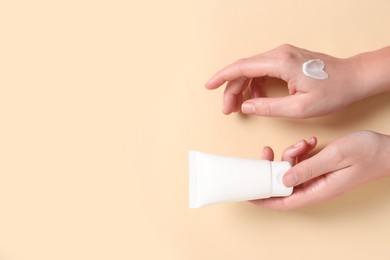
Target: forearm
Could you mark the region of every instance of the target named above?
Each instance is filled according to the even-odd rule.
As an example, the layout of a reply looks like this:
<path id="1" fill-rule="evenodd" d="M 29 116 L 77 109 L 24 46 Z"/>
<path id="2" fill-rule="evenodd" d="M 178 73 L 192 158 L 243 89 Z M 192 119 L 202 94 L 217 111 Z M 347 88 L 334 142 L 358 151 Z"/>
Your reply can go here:
<path id="1" fill-rule="evenodd" d="M 358 79 L 358 86 L 361 98 L 364 98 L 378 94 L 390 91 L 390 46 L 371 52 L 363 53 L 355 56 L 349 59 L 353 62 L 355 62 L 356 68 L 356 72 L 354 76 Z"/>

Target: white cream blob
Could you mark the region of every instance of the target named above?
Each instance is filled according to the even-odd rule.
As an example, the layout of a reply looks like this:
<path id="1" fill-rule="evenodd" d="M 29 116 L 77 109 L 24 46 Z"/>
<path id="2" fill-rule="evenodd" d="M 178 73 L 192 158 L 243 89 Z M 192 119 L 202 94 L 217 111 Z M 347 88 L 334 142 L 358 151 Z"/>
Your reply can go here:
<path id="1" fill-rule="evenodd" d="M 315 79 L 324 80 L 328 78 L 328 74 L 324 71 L 325 64 L 322 60 L 318 59 L 311 59 L 303 64 L 302 69 L 304 74 L 307 76 Z"/>

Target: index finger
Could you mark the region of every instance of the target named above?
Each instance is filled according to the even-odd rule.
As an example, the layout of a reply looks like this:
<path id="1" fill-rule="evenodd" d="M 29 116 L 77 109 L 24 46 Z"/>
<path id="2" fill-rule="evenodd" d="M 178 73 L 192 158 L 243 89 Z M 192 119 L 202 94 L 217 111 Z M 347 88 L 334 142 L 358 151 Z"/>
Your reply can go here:
<path id="1" fill-rule="evenodd" d="M 233 63 L 225 67 L 216 73 L 204 86 L 208 89 L 213 89 L 217 88 L 226 82 L 231 81 L 237 79 L 241 77 L 247 78 L 251 78 L 267 76 L 283 79 L 282 74 L 282 63 L 280 60 L 267 58 L 265 55 L 259 55 L 248 58 L 240 59 Z"/>

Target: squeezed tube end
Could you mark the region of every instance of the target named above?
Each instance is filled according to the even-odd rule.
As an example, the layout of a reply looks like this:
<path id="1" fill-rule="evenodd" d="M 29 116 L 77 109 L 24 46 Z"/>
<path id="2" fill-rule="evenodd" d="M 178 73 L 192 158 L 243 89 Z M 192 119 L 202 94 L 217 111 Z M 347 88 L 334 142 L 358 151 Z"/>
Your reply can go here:
<path id="1" fill-rule="evenodd" d="M 286 187 L 283 182 L 282 179 L 285 173 L 291 168 L 291 164 L 289 162 L 283 161 L 281 162 L 271 162 L 272 176 L 272 192 L 271 196 L 274 197 L 282 197 L 289 196 L 291 195 L 293 191 L 293 187 Z"/>

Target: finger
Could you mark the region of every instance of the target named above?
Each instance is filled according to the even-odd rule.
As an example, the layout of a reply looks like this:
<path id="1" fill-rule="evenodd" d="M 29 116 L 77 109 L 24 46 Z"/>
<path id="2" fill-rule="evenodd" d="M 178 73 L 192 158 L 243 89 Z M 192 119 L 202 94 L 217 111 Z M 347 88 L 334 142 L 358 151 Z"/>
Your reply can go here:
<path id="1" fill-rule="evenodd" d="M 295 186 L 308 181 L 321 175 L 341 169 L 345 167 L 340 164 L 340 159 L 336 152 L 324 149 L 320 152 L 312 157 L 297 164 L 287 171 L 283 178 L 283 183 L 288 187 Z"/>
<path id="2" fill-rule="evenodd" d="M 340 187 L 345 184 L 335 181 L 332 178 L 331 174 L 321 176 L 294 189 L 293 194 L 288 197 L 277 197 L 266 199 L 255 200 L 251 201 L 253 203 L 258 206 L 270 208 L 280 210 L 291 210 L 317 203 L 330 200 L 348 190 Z M 337 174 L 345 174 L 348 170 L 347 168 L 337 171 Z"/>
<path id="3" fill-rule="evenodd" d="M 295 188 L 293 194 L 287 197 L 274 197 L 266 199 L 253 200 L 249 201 L 256 205 L 262 207 L 285 211 L 288 210 L 293 210 L 299 208 L 318 202 L 320 202 L 323 197 L 319 196 L 319 194 L 326 194 L 322 187 L 323 186 L 321 180 L 317 180 L 320 182 L 320 185 L 313 181 L 312 185 L 317 185 L 318 187 L 317 189 L 313 189 L 309 185 L 304 188 L 300 187 L 300 186 Z"/>
<path id="4" fill-rule="evenodd" d="M 320 201 L 320 198 L 317 193 L 310 192 L 310 189 L 299 189 L 295 188 L 293 194 L 287 197 L 274 197 L 266 199 L 253 200 L 249 201 L 256 205 L 262 207 L 285 211 L 288 210 L 292 210 L 306 206 Z M 320 190 L 317 192 L 321 192 Z"/>
<path id="5" fill-rule="evenodd" d="M 297 162 L 300 162 L 309 158 L 310 156 L 310 152 L 316 147 L 318 142 L 316 137 L 311 137 L 311 138 L 307 140 L 308 146 L 309 146 L 307 151 L 303 154 L 299 155 L 297 159 Z"/>
<path id="6" fill-rule="evenodd" d="M 266 160 L 273 161 L 274 159 L 274 153 L 271 147 L 267 146 L 266 145 L 263 149 L 261 158 L 262 160 Z M 250 200 L 250 202 L 255 203 L 255 201 L 261 201 L 264 199 L 259 199 L 261 200 Z"/>
<path id="7" fill-rule="evenodd" d="M 256 78 L 252 79 L 249 85 L 249 88 L 252 100 L 254 98 L 260 98 L 261 96 L 261 86 L 265 80 L 264 78 Z"/>
<path id="8" fill-rule="evenodd" d="M 285 149 L 282 154 L 282 161 L 288 161 L 291 165 L 295 165 L 297 157 L 302 155 L 307 152 L 308 148 L 309 150 L 309 145 L 306 140 L 301 140 L 299 141 L 293 145 Z"/>
<path id="9" fill-rule="evenodd" d="M 259 55 L 248 58 L 241 59 L 225 67 L 216 73 L 204 86 L 209 89 L 213 89 L 217 88 L 226 82 L 234 80 L 242 77 L 249 78 L 268 76 L 272 77 L 281 78 L 281 72 L 283 71 L 282 62 L 275 62 L 275 59 L 270 59 L 263 55 Z"/>
<path id="10" fill-rule="evenodd" d="M 314 137 L 309 138 L 307 141 L 309 145 L 311 148 L 312 149 L 314 149 L 317 144 L 318 141 L 316 137 L 312 136 Z"/>
<path id="11" fill-rule="evenodd" d="M 274 159 L 274 154 L 273 150 L 269 146 L 265 146 L 263 149 L 263 150 L 262 154 L 261 159 L 266 160 L 273 161 Z"/>
<path id="12" fill-rule="evenodd" d="M 241 106 L 241 103 L 237 101 L 242 100 L 242 93 L 245 89 L 247 86 L 247 81 L 249 81 L 245 78 L 238 78 L 238 79 L 231 81 L 229 81 L 225 89 L 223 96 L 223 113 L 225 114 L 229 114 L 234 111 L 239 109 L 238 108 L 240 104 Z"/>
<path id="13" fill-rule="evenodd" d="M 237 112 L 241 111 L 241 106 L 244 100 L 245 91 L 247 90 L 250 82 L 250 79 L 246 79 L 243 85 L 241 92 L 236 95 L 236 101 L 235 108 L 234 106 L 233 112 Z"/>
<path id="14" fill-rule="evenodd" d="M 246 101 L 242 104 L 241 109 L 244 114 L 253 114 L 261 116 L 278 117 L 303 118 L 307 117 L 310 111 L 304 109 L 304 105 L 308 97 L 306 93 L 302 94 L 297 94 L 283 97 L 271 98 L 259 98 L 251 99 Z"/>
<path id="15" fill-rule="evenodd" d="M 243 102 L 244 98 L 244 94 L 242 93 L 241 93 L 237 95 L 236 98 L 235 106 L 234 107 L 233 112 L 239 112 L 241 110 L 241 106 Z"/>

